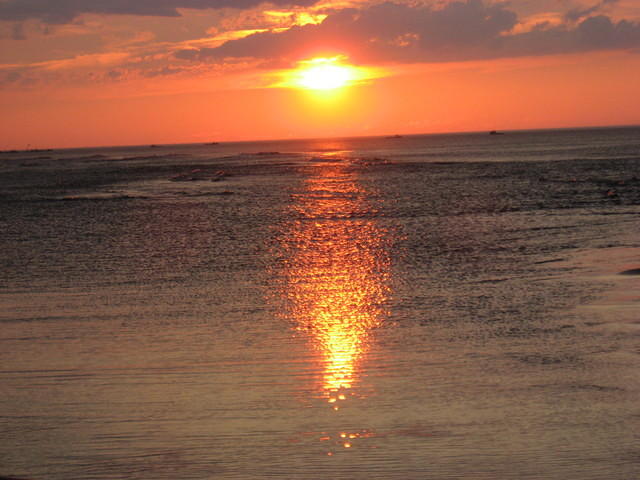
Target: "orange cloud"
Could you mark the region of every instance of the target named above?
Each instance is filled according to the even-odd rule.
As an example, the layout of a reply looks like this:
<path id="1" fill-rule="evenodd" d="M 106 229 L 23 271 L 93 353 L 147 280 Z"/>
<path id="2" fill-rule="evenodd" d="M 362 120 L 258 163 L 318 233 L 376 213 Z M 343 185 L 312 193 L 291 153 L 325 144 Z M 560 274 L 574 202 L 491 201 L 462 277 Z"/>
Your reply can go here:
<path id="1" fill-rule="evenodd" d="M 176 58 L 185 60 L 210 61 L 235 57 L 243 58 L 248 57 L 293 62 L 310 56 L 345 54 L 359 62 L 391 62 L 400 63 L 454 61 L 584 52 L 603 50 L 640 48 L 640 23 L 627 20 L 615 21 L 604 15 L 594 15 L 608 2 L 586 9 L 569 11 L 559 20 L 524 24 L 518 20 L 518 15 L 504 3 L 489 4 L 479 0 L 449 2 L 438 7 L 421 4 L 381 3 L 362 9 L 346 9 L 331 13 L 319 24 L 295 26 L 284 31 L 266 31 L 226 43 L 218 47 L 176 52 Z"/>
<path id="2" fill-rule="evenodd" d="M 177 17 L 181 16 L 180 9 L 212 9 L 231 8 L 246 9 L 262 4 L 263 0 L 137 0 L 133 2 L 129 0 L 111 0 L 107 2 L 100 0 L 84 0 L 80 2 L 73 0 L 58 0 L 54 2 L 47 0 L 31 0 L 27 3 L 23 0 L 4 0 L 0 5 L 0 19 L 11 21 L 21 21 L 31 19 L 39 19 L 46 23 L 57 24 L 69 23 L 80 15 L 89 13 L 106 14 Z M 309 6 L 317 2 L 315 0 L 271 0 L 271 4 L 282 5 L 294 5 Z"/>

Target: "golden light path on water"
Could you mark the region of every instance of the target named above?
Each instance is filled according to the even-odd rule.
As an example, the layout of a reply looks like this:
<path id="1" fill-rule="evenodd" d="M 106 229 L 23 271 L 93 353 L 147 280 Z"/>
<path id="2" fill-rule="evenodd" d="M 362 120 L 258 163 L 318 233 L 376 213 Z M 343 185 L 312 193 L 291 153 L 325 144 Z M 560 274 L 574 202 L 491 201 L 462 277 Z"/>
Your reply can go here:
<path id="1" fill-rule="evenodd" d="M 386 315 L 385 305 L 390 294 L 388 236 L 371 215 L 370 192 L 360 185 L 351 167 L 340 162 L 318 162 L 312 169 L 302 191 L 294 196 L 293 213 L 297 219 L 284 237 L 289 250 L 285 271 L 286 283 L 284 295 L 289 306 L 288 314 L 293 320 L 296 329 L 308 337 L 322 374 L 322 382 L 317 387 L 332 409 L 337 410 L 353 396 L 366 355 L 373 342 L 374 330 L 382 324 Z M 365 432 L 340 432 L 338 441 L 343 447 L 351 448 L 351 439 L 363 436 Z"/>

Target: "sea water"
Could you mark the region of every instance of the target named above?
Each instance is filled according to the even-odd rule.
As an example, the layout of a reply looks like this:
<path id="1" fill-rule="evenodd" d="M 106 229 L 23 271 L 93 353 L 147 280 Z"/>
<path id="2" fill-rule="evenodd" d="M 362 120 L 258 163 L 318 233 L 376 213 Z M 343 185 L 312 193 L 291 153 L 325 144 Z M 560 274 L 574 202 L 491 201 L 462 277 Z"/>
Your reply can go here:
<path id="1" fill-rule="evenodd" d="M 630 479 L 640 477 L 640 336 L 638 276 L 619 273 L 639 267 L 640 128 L 468 134 L 102 148 L 0 153 L 0 474 L 33 479 L 454 479 Z"/>

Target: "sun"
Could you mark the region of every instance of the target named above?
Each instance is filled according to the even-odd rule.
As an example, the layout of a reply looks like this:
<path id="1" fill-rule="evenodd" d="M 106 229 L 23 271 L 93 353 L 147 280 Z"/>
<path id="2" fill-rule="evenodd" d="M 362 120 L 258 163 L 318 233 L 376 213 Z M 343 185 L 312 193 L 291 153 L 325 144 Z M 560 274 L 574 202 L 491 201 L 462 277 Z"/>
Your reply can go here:
<path id="1" fill-rule="evenodd" d="M 300 70 L 299 74 L 298 83 L 300 87 L 312 90 L 331 90 L 346 86 L 355 79 L 355 75 L 351 68 L 343 65 L 335 64 L 329 59 L 320 58 L 312 60 L 309 66 Z"/>
<path id="2" fill-rule="evenodd" d="M 349 65 L 345 56 L 340 55 L 332 58 L 320 57 L 298 62 L 297 68 L 279 73 L 282 80 L 274 86 L 321 92 L 335 91 L 339 89 L 361 83 L 372 76 L 370 69 Z"/>
<path id="3" fill-rule="evenodd" d="M 269 88 L 287 88 L 306 91 L 312 94 L 312 96 L 324 99 L 341 97 L 348 87 L 370 84 L 373 80 L 391 75 L 388 71 L 380 67 L 364 66 L 358 66 L 350 64 L 346 55 L 337 55 L 333 57 L 319 57 L 298 61 L 296 68 L 274 72 L 270 75 L 273 80 Z"/>

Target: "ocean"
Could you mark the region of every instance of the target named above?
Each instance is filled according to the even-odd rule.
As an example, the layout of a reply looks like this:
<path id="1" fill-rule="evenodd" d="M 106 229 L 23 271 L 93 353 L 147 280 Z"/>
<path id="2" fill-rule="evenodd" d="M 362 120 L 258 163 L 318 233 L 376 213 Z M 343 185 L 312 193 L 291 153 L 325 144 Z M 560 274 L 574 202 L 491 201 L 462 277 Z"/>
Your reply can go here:
<path id="1" fill-rule="evenodd" d="M 105 479 L 488 479 L 628 480 L 640 477 L 640 128 L 621 128 L 407 136 L 0 152 L 0 475 L 34 480 Z"/>

